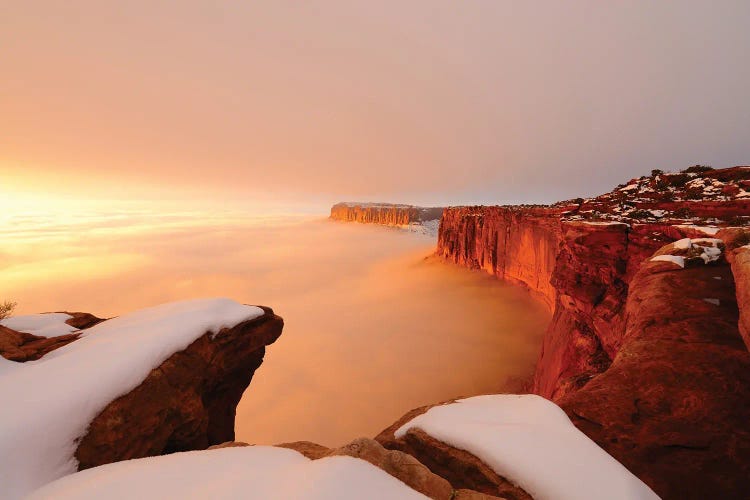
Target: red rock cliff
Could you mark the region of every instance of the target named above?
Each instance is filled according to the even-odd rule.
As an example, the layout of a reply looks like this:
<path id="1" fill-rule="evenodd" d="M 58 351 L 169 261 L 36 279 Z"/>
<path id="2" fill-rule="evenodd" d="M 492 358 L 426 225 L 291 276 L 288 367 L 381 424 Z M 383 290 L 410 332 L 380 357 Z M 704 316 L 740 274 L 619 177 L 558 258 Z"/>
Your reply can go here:
<path id="1" fill-rule="evenodd" d="M 437 253 L 448 260 L 471 268 L 482 269 L 503 279 L 524 285 L 547 305 L 553 313 L 534 378 L 534 392 L 556 400 L 586 384 L 592 377 L 608 368 L 622 343 L 624 331 L 624 310 L 629 284 L 644 260 L 665 244 L 682 238 L 707 236 L 718 231 L 720 225 L 747 224 L 750 216 L 750 167 L 735 167 L 721 170 L 691 169 L 683 173 L 667 174 L 656 171 L 651 176 L 634 179 L 612 191 L 596 198 L 573 200 L 548 206 L 451 207 L 445 209 L 439 230 Z M 716 226 L 701 230 L 706 225 Z"/>
<path id="2" fill-rule="evenodd" d="M 408 205 L 359 203 L 338 203 L 331 208 L 330 219 L 387 225 L 405 225 L 439 219 L 443 211 L 443 207 L 433 207 L 427 208 Z"/>

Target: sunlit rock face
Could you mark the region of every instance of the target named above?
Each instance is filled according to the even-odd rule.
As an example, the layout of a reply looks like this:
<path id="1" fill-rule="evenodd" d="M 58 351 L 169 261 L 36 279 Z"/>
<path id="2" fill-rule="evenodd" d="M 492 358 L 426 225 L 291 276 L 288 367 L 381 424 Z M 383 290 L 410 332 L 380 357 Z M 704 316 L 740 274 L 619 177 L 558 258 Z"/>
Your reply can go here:
<path id="1" fill-rule="evenodd" d="M 644 261 L 663 245 L 687 237 L 695 238 L 712 236 L 724 226 L 750 222 L 750 166 L 716 170 L 693 168 L 681 173 L 667 174 L 656 171 L 650 176 L 633 179 L 610 192 L 594 198 L 570 200 L 547 206 L 490 206 L 445 208 L 439 229 L 437 253 L 448 260 L 467 267 L 484 270 L 503 279 L 524 285 L 553 311 L 553 318 L 547 333 L 534 379 L 533 391 L 555 400 L 585 385 L 592 377 L 606 369 L 621 345 L 624 331 L 624 309 L 629 283 Z"/>
<path id="2" fill-rule="evenodd" d="M 528 208 L 524 207 L 449 207 L 444 212 L 438 237 L 437 254 L 453 262 L 467 267 L 484 270 L 500 278 L 526 286 L 552 309 L 555 303 L 556 291 L 550 282 L 555 265 L 562 234 L 560 219 L 562 209 L 551 207 Z"/>
<path id="3" fill-rule="evenodd" d="M 390 204 L 358 203 L 343 202 L 333 205 L 330 215 L 331 219 L 337 220 L 398 226 L 424 222 L 439 219 L 443 211 L 443 207 L 420 207 L 408 205 Z"/>
<path id="4" fill-rule="evenodd" d="M 736 497 L 750 486 L 750 415 L 744 403 L 750 396 L 748 347 L 741 340 L 750 345 L 750 240 L 750 167 L 737 167 L 720 170 L 692 169 L 676 175 L 656 171 L 650 176 L 632 180 L 599 197 L 567 201 L 548 206 L 492 207 L 450 207 L 445 210 L 439 232 L 437 253 L 450 261 L 525 285 L 554 311 L 535 371 L 532 391 L 562 404 L 577 426 L 666 498 Z"/>

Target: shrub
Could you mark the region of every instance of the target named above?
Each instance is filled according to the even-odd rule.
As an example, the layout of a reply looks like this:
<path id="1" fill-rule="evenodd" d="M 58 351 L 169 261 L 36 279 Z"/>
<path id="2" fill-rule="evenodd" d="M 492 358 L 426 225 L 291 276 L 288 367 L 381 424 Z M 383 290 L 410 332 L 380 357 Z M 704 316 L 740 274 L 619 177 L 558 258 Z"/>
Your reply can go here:
<path id="1" fill-rule="evenodd" d="M 648 210 L 641 209 L 639 209 L 632 212 L 627 216 L 634 219 L 647 219 L 653 217 L 653 213 L 652 215 Z"/>
<path id="2" fill-rule="evenodd" d="M 694 165 L 682 171 L 684 173 L 703 173 L 714 170 L 711 166 L 703 165 Z"/>
<path id="3" fill-rule="evenodd" d="M 4 319 L 10 316 L 15 308 L 17 303 L 9 301 L 4 301 L 6 302 L 0 303 L 0 320 Z"/>
<path id="4" fill-rule="evenodd" d="M 663 170 L 657 169 L 653 169 L 651 172 L 651 177 L 655 177 L 664 174 Z"/>
<path id="5" fill-rule="evenodd" d="M 674 216 L 677 218 L 685 219 L 689 219 L 693 217 L 694 213 L 693 212 L 690 208 L 686 207 L 682 207 L 674 211 Z"/>
<path id="6" fill-rule="evenodd" d="M 685 191 L 685 198 L 689 200 L 698 200 L 704 198 L 704 186 L 690 186 Z"/>
<path id="7" fill-rule="evenodd" d="M 690 180 L 690 176 L 685 173 L 676 174 L 670 175 L 665 177 L 666 181 L 673 187 L 682 187 Z"/>

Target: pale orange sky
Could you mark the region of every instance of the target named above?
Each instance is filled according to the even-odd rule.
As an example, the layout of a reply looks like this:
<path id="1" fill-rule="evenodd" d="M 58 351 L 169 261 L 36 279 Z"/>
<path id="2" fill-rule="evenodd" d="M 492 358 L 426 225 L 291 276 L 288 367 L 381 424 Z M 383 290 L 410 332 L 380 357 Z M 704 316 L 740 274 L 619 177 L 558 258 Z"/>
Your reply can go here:
<path id="1" fill-rule="evenodd" d="M 72 198 L 252 200 L 260 203 L 323 207 L 342 198 L 423 203 L 548 201 L 603 192 L 622 181 L 655 168 L 676 169 L 703 162 L 719 167 L 750 163 L 750 63 L 750 1 L 615 2 L 391 1 L 240 2 L 90 1 L 30 1 L 0 2 L 0 195 L 54 192 Z"/>

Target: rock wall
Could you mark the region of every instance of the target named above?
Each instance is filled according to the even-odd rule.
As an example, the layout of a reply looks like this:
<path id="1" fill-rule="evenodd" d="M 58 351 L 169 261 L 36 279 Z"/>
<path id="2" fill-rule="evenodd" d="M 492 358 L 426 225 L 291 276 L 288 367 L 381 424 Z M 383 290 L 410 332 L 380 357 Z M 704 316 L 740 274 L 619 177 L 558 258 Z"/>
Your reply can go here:
<path id="1" fill-rule="evenodd" d="M 339 203 L 331 207 L 330 218 L 336 220 L 397 226 L 439 219 L 443 211 L 443 207 L 420 207 L 408 205 L 388 204 L 350 203 Z"/>
<path id="2" fill-rule="evenodd" d="M 562 234 L 560 220 L 561 209 L 547 208 L 498 207 L 452 207 L 444 210 L 438 235 L 437 254 L 457 264 L 476 269 L 481 269 L 500 278 L 525 286 L 552 310 L 555 303 L 556 291 L 550 282 L 555 265 Z"/>
<path id="3" fill-rule="evenodd" d="M 660 174 L 634 179 L 610 193 L 586 200 L 578 199 L 547 206 L 495 206 L 449 207 L 444 210 L 438 234 L 437 254 L 454 263 L 475 269 L 481 269 L 502 279 L 523 285 L 550 308 L 553 317 L 545 336 L 534 378 L 533 392 L 555 400 L 585 385 L 590 379 L 608 368 L 622 344 L 625 327 L 624 311 L 629 284 L 644 261 L 662 246 L 685 237 L 706 237 L 720 229 L 700 226 L 747 221 L 749 213 L 750 168 L 736 167 L 729 169 L 673 174 Z M 737 262 L 750 261 L 743 253 Z"/>
<path id="4" fill-rule="evenodd" d="M 646 260 L 631 281 L 624 314 L 624 331 L 613 361 L 606 371 L 593 378 L 579 390 L 567 394 L 557 401 L 578 428 L 665 498 L 743 498 L 750 487 L 750 407 L 746 403 L 750 397 L 750 355 L 738 332 L 738 311 L 732 272 L 723 257 L 707 263 L 683 245 L 671 244 L 658 251 L 657 255 L 685 255 L 685 268 L 670 261 Z M 700 244 L 711 245 L 716 243 L 699 239 Z"/>

